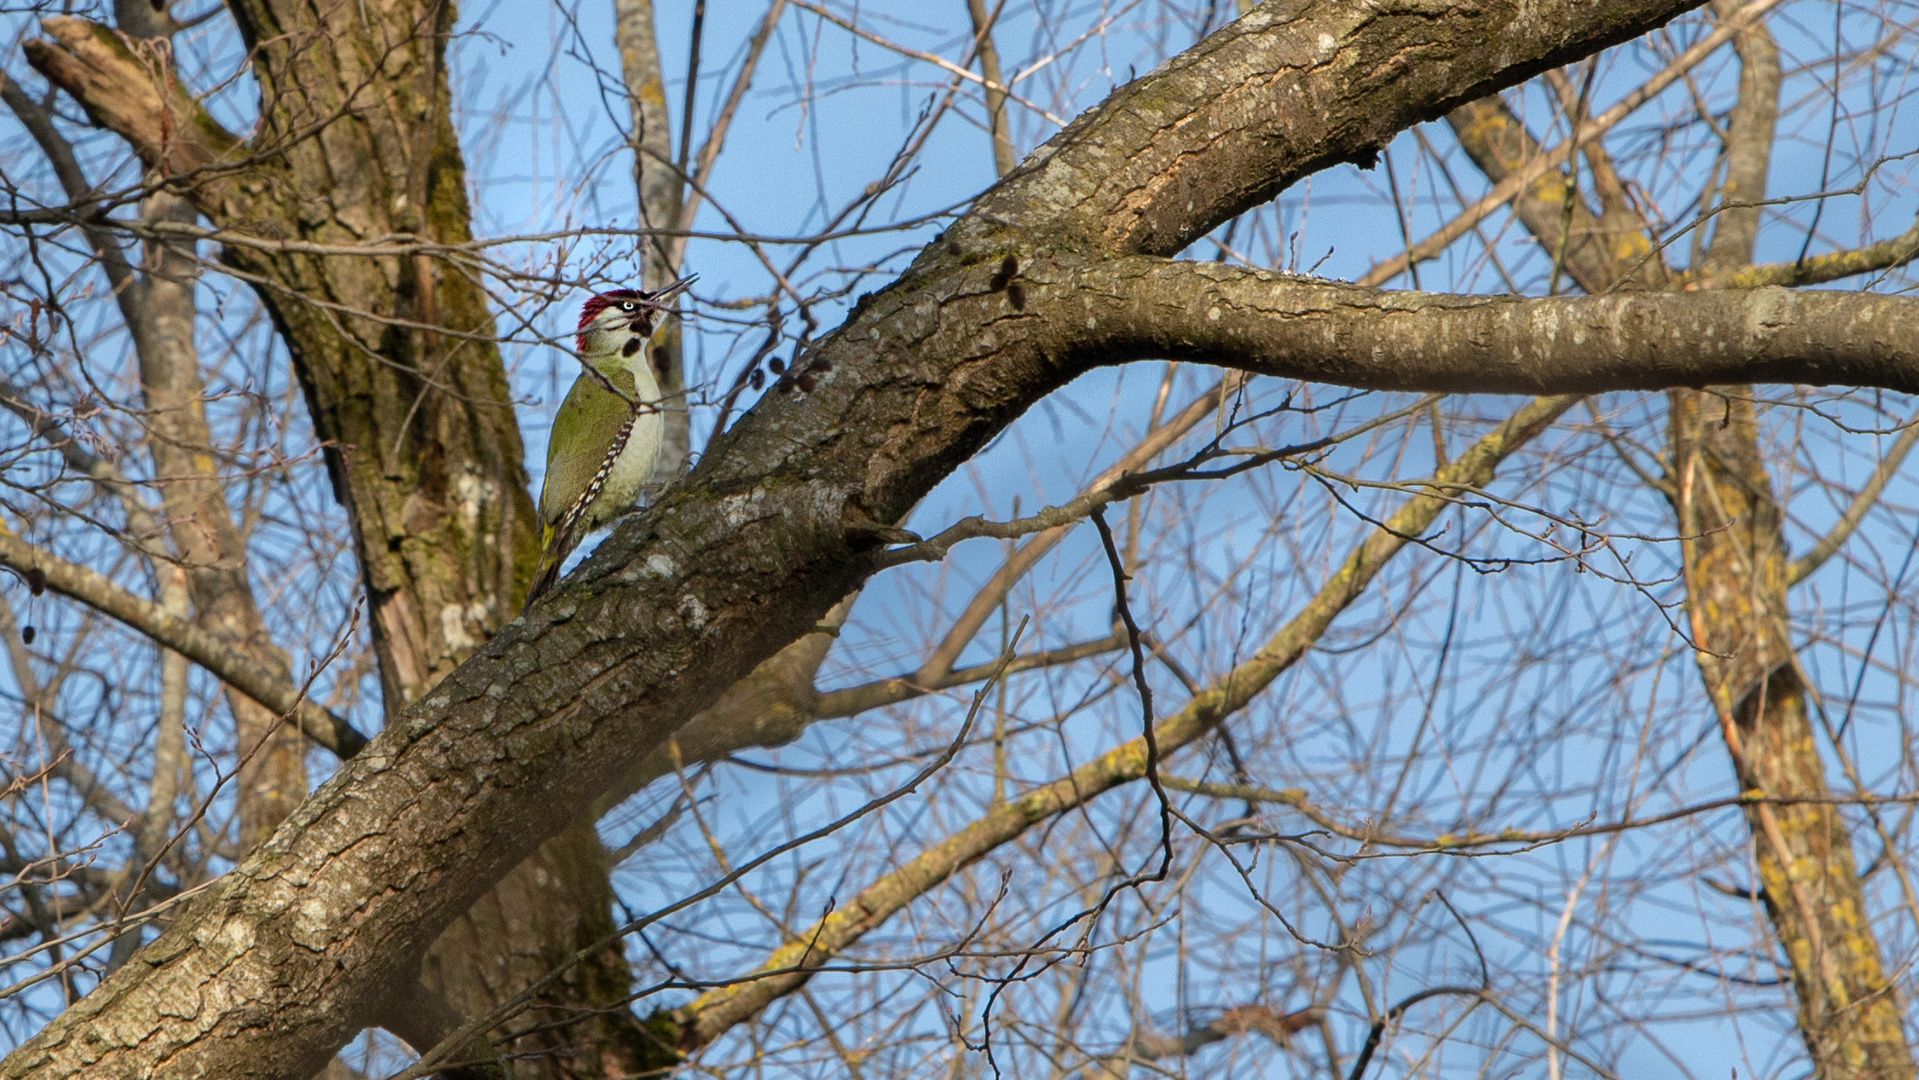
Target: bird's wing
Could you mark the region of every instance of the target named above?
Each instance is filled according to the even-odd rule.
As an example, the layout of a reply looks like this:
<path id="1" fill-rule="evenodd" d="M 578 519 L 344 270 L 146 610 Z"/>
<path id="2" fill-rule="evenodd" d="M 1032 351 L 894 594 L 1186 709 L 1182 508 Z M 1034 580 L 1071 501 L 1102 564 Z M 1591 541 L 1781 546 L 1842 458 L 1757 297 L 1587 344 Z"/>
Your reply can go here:
<path id="1" fill-rule="evenodd" d="M 563 458 L 556 456 L 556 443 L 550 441 L 541 495 L 542 553 L 525 601 L 529 606 L 553 585 L 565 560 L 584 535 L 587 511 L 632 432 L 636 414 L 627 400 L 609 392 L 585 372 L 574 383 L 555 418 L 554 429 L 570 424 L 567 452 Z M 632 393 L 632 376 L 624 372 L 608 372 L 610 381 L 624 392 Z"/>
<path id="2" fill-rule="evenodd" d="M 543 524 L 552 525 L 584 494 L 603 464 L 603 455 L 613 444 L 620 429 L 634 414 L 628 402 L 611 393 L 588 373 L 582 373 L 571 387 L 555 417 L 553 430 L 570 429 L 567 453 L 561 458 L 557 444 L 550 440 L 539 508 Z M 632 376 L 624 370 L 606 371 L 611 383 L 625 393 L 633 393 Z"/>

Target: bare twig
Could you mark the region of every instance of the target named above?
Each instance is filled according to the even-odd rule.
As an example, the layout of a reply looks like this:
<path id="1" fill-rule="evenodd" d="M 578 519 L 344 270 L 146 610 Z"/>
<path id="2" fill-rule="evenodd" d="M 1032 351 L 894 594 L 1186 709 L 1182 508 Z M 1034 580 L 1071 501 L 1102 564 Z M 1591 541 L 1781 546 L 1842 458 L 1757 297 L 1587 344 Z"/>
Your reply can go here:
<path id="1" fill-rule="evenodd" d="M 293 715 L 304 734 L 342 758 L 351 757 L 367 744 L 368 738 L 346 721 L 300 695 L 292 685 L 275 680 L 265 669 L 193 624 L 171 614 L 155 603 L 133 595 L 95 572 L 25 543 L 13 534 L 0 529 L 0 564 L 21 573 L 43 573 L 47 588 L 87 605 L 186 657 L 268 709 Z"/>

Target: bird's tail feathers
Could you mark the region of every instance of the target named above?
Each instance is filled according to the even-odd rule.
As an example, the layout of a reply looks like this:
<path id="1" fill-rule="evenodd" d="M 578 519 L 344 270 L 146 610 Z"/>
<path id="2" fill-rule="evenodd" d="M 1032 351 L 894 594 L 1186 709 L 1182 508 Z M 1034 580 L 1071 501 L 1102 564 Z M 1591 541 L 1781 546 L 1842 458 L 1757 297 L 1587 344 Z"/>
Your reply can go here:
<path id="1" fill-rule="evenodd" d="M 542 529 L 542 553 L 529 588 L 523 611 L 545 594 L 557 581 L 564 562 L 578 542 L 577 515 L 568 514 L 557 523 L 547 522 Z"/>

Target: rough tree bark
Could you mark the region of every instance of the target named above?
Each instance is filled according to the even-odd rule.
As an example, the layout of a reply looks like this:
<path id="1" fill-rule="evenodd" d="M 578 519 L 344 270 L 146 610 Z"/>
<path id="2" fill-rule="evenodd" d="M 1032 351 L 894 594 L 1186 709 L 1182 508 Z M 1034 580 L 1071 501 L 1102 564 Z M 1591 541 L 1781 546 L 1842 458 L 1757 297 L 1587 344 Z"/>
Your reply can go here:
<path id="1" fill-rule="evenodd" d="M 1818 378 L 1903 387 L 1919 385 L 1912 304 L 1888 297 L 1711 294 L 1538 301 L 1392 297 L 1275 275 L 1164 261 L 1195 237 L 1319 166 L 1370 156 L 1395 130 L 1655 26 L 1690 6 L 1681 0 L 1580 4 L 1536 0 L 1400 13 L 1372 7 L 1270 3 L 1116 94 L 1070 126 L 810 354 L 655 507 L 624 524 L 560 589 L 500 631 L 308 799 L 264 845 L 132 961 L 0 1064 L 0 1074 L 305 1076 L 374 1015 L 445 925 L 727 686 L 802 633 L 887 559 L 890 528 L 929 488 L 1040 397 L 1089 367 L 1152 355 L 1206 356 L 1267 373 L 1397 387 L 1580 390 L 1689 381 Z M 990 287 L 1007 255 L 1019 262 L 1020 296 Z M 265 52 L 293 39 L 314 51 L 309 24 L 290 20 Z M 104 121 L 137 129 L 137 118 L 89 103 Z M 68 85 L 84 97 L 99 91 L 80 71 Z M 450 354 L 481 348 L 445 330 Z M 231 238 L 263 259 L 297 258 Z M 1671 340 L 1714 343 L 1674 356 Z M 1404 364 L 1390 347 L 1422 341 Z"/>

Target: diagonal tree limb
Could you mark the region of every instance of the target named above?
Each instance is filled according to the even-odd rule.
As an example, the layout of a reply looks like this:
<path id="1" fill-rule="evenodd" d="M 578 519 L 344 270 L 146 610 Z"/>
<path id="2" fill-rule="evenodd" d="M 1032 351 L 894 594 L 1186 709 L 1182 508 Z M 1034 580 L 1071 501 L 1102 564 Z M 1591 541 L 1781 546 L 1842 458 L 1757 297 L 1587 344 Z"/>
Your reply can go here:
<path id="1" fill-rule="evenodd" d="M 383 1027 L 422 1053 L 455 1033 L 466 1023 L 466 1017 L 436 991 L 415 981 L 393 995 L 393 1001 L 382 1013 Z M 463 1063 L 444 1068 L 436 1075 L 439 1080 L 509 1080 L 513 1075 L 500 1055 L 483 1036 L 470 1041 L 463 1054 L 454 1055 Z"/>
<path id="2" fill-rule="evenodd" d="M 1919 414 L 1906 420 L 1898 437 L 1874 469 L 1867 482 L 1860 487 L 1835 525 L 1802 555 L 1792 561 L 1788 569 L 1788 584 L 1796 584 L 1806 579 L 1839 550 L 1878 501 L 1888 483 L 1895 476 L 1914 446 L 1919 443 Z"/>
<path id="3" fill-rule="evenodd" d="M 1511 200 L 1514 213 L 1541 244 L 1552 243 L 1563 266 L 1587 292 L 1595 295 L 1610 291 L 1623 268 L 1638 268 L 1620 281 L 1657 289 L 1665 280 L 1664 267 L 1657 258 L 1642 220 L 1613 206 L 1596 216 L 1578 195 L 1571 175 L 1564 166 L 1543 171 Z M 1447 121 L 1463 149 L 1482 172 L 1496 183 L 1532 172 L 1543 151 L 1500 96 L 1495 95 L 1461 106 L 1448 114 Z M 1581 136 L 1590 146 L 1600 146 L 1597 135 Z"/>
<path id="4" fill-rule="evenodd" d="M 170 63 L 164 52 L 103 25 L 71 16 L 50 16 L 40 21 L 48 39 L 29 39 L 22 48 L 29 63 L 80 103 L 94 122 L 126 138 L 141 158 L 165 175 L 190 174 L 234 161 L 245 147 L 239 138 L 226 130 L 171 75 Z"/>

